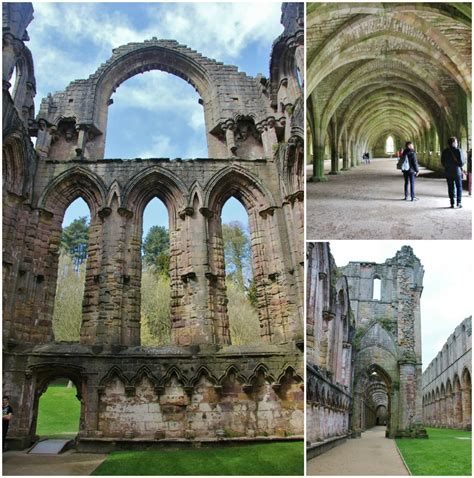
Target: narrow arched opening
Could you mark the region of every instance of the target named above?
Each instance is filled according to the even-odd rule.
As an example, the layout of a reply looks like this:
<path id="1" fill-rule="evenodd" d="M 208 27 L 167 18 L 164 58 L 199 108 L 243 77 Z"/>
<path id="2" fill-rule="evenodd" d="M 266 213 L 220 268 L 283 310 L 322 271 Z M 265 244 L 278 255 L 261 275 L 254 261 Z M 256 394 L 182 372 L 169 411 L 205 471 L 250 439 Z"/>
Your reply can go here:
<path id="1" fill-rule="evenodd" d="M 38 407 L 36 425 L 36 433 L 40 438 L 71 439 L 75 438 L 80 428 L 81 404 L 78 391 L 75 384 L 71 381 L 69 377 L 64 376 L 55 378 L 38 391 Z"/>
<path id="2" fill-rule="evenodd" d="M 82 322 L 87 258 L 88 254 L 90 219 L 90 211 L 86 203 L 82 198 L 78 198 L 69 205 L 65 212 L 62 224 L 62 228 L 55 299 L 53 313 L 53 332 L 56 341 L 79 341 Z"/>
<path id="3" fill-rule="evenodd" d="M 190 84 L 174 75 L 159 71 L 148 71 L 141 75 L 136 75 L 122 83 L 110 99 L 108 109 L 107 135 L 104 157 L 109 158 L 208 158 L 203 108 L 200 96 Z"/>
<path id="4" fill-rule="evenodd" d="M 257 343 L 261 343 L 257 301 L 257 287 L 252 268 L 252 249 L 248 215 L 244 206 L 235 197 L 230 197 L 223 205 L 221 215 L 221 222 L 224 253 L 227 297 L 228 302 L 227 306 L 231 339 L 234 345 L 243 345 Z"/>
<path id="5" fill-rule="evenodd" d="M 395 151 L 395 144 L 393 136 L 389 135 L 386 140 L 385 147 L 385 152 L 386 154 L 391 156 Z"/>
<path id="6" fill-rule="evenodd" d="M 171 323 L 170 300 L 171 295 L 170 276 L 170 250 L 169 217 L 168 211 L 164 203 L 155 196 L 147 205 L 143 214 L 141 287 L 140 332 L 141 345 L 146 346 L 154 346 L 171 344 Z"/>
<path id="7" fill-rule="evenodd" d="M 373 279 L 373 281 L 372 300 L 380 301 L 381 299 L 381 281 L 380 277 L 376 276 Z"/>

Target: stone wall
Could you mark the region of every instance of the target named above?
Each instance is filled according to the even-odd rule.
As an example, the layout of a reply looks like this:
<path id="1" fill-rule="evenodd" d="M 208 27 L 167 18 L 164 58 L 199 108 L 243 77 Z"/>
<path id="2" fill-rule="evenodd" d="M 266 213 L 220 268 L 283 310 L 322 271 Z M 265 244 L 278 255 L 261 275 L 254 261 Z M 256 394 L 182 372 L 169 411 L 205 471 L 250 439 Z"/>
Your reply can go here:
<path id="1" fill-rule="evenodd" d="M 347 436 L 350 428 L 350 414 L 352 399 L 352 339 L 354 324 L 349 300 L 347 282 L 344 276 L 339 275 L 329 248 L 329 243 L 307 243 L 307 317 L 306 321 L 307 353 L 307 401 L 306 414 L 308 453 L 314 455 L 328 443 Z"/>
<path id="2" fill-rule="evenodd" d="M 471 383 L 472 367 L 472 317 L 468 317 L 460 323 L 449 337 L 441 350 L 428 366 L 423 374 L 423 411 L 425 423 L 430 426 L 444 428 L 456 428 L 470 430 L 472 426 L 472 414 L 471 405 L 472 387 Z"/>
<path id="3" fill-rule="evenodd" d="M 26 49 L 27 29 L 33 12 L 30 4 L 5 4 L 3 23 L 4 52 L 3 89 L 3 203 L 3 277 L 4 393 L 9 394 L 16 413 L 8 437 L 19 447 L 34 442 L 39 398 L 52 380 L 63 376 L 75 382 L 81 402 L 79 442 L 95 451 L 93 443 L 127 440 L 214 440 L 236 437 L 303 436 L 302 356 L 303 328 L 303 72 L 303 4 L 291 4 L 282 6 L 282 22 L 285 29 L 273 45 L 269 78 L 253 78 L 175 42 L 153 39 L 116 48 L 111 58 L 86 80 L 74 80 L 65 90 L 43 99 L 39 114 L 33 119 L 29 101 L 35 93 L 33 62 Z M 107 160 L 103 158 L 109 101 L 114 89 L 130 76 L 155 68 L 180 76 L 193 85 L 200 94 L 204 110 L 209 154 L 208 159 L 182 160 L 159 159 Z M 266 346 L 245 348 L 233 347 L 229 330 L 220 214 L 224 204 L 231 195 L 243 204 L 249 217 L 261 335 Z M 140 347 L 141 232 L 144 208 L 153 197 L 159 197 L 169 210 L 172 346 L 148 349 Z M 89 205 L 91 220 L 80 344 L 56 343 L 52 327 L 62 220 L 67 207 L 80 196 Z M 28 88 L 16 89 L 27 93 L 12 98 L 8 89 L 15 65 L 28 64 Z M 37 136 L 36 152 L 29 135 Z"/>
<path id="4" fill-rule="evenodd" d="M 363 430 L 375 424 L 378 409 L 383 406 L 388 413 L 387 432 L 388 437 L 409 436 L 425 436 L 422 419 L 421 362 L 421 334 L 420 301 L 424 271 L 419 259 L 415 256 L 411 247 L 403 246 L 394 257 L 381 264 L 361 262 L 351 262 L 340 270 L 347 278 L 352 309 L 355 317 L 356 327 L 354 342 L 354 395 L 352 425 L 354 429 Z M 381 289 L 380 298 L 374 297 L 374 284 L 375 280 L 380 280 Z"/>

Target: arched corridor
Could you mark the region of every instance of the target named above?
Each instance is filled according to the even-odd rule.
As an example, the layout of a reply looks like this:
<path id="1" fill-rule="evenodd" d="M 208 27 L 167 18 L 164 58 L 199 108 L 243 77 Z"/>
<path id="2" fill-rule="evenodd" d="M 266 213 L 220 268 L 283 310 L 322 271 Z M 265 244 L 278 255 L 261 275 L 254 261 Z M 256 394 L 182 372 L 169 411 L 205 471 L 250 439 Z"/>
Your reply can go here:
<path id="1" fill-rule="evenodd" d="M 310 130 L 312 170 L 307 173 L 313 183 L 330 182 L 328 186 L 317 184 L 308 184 L 308 211 L 317 213 L 308 215 L 308 239 L 347 238 L 433 238 L 435 233 L 429 230 L 410 231 L 410 225 L 401 220 L 393 221 L 406 215 L 395 201 L 402 197 L 400 173 L 389 158 L 408 141 L 413 141 L 420 164 L 434 171 L 443 172 L 439 157 L 450 136 L 457 136 L 465 153 L 471 148 L 471 7 L 467 4 L 425 4 L 399 3 L 379 4 L 313 3 L 307 7 L 307 122 Z M 437 221 L 436 232 L 444 225 L 451 227 L 452 216 L 444 216 L 436 199 L 444 198 L 442 205 L 449 205 L 445 182 L 439 180 L 439 187 L 425 188 L 426 180 L 417 193 L 421 199 L 433 199 L 422 213 Z M 367 217 L 400 223 L 400 229 L 387 230 L 386 224 L 365 222 Z M 380 158 L 378 167 L 360 164 L 365 151 L 373 158 Z M 455 229 L 455 238 L 466 238 L 464 230 L 470 231 L 470 223 Z M 368 235 L 362 235 L 354 223 L 362 224 Z M 331 221 L 346 231 L 333 231 Z M 371 209 L 370 201 L 376 201 L 379 209 Z M 393 148 L 386 143 L 389 136 L 393 141 Z"/>

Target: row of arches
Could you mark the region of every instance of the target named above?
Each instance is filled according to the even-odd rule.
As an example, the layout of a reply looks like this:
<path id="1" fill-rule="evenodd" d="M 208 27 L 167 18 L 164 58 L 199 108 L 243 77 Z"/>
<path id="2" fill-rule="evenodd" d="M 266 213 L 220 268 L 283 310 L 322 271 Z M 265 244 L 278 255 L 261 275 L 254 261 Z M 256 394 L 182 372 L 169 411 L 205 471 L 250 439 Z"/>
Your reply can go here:
<path id="1" fill-rule="evenodd" d="M 66 208 L 80 196 L 89 206 L 91 218 L 83 311 L 82 343 L 139 344 L 139 326 L 142 222 L 144 208 L 155 196 L 162 200 L 169 213 L 172 336 L 175 344 L 207 343 L 228 344 L 230 340 L 226 304 L 226 293 L 221 222 L 222 207 L 230 197 L 236 198 L 244 207 L 249 217 L 251 243 L 262 339 L 275 343 L 286 342 L 296 336 L 300 326 L 295 315 L 288 317 L 288 309 L 297 312 L 297 306 L 286 290 L 296 286 L 294 279 L 282 273 L 288 260 L 282 252 L 283 230 L 289 227 L 270 193 L 257 176 L 238 167 L 228 167 L 214 173 L 212 166 L 203 180 L 205 187 L 195 180 L 190 189 L 170 167 L 153 166 L 143 170 L 122 187 L 117 179 L 107 188 L 92 168 L 74 167 L 57 176 L 39 196 L 36 247 L 43 249 L 38 257 L 43 293 L 35 296 L 44 304 L 39 306 L 44 318 L 50 322 L 52 313 L 52 300 L 55 292 L 62 223 Z M 101 302 L 116 323 L 107 330 L 99 310 Z M 189 168 L 193 172 L 197 164 L 176 164 L 176 170 Z M 109 167 L 111 176 L 117 177 L 120 167 L 114 163 Z M 28 331 L 11 328 L 10 334 L 18 336 Z M 204 312 L 202 319 L 192 318 L 199 309 Z M 287 311 L 280 305 L 286 300 Z M 197 287 L 202 291 L 201 295 L 195 293 Z M 50 326 L 46 336 L 52 336 Z M 276 298 L 274 290 L 280 290 Z"/>
<path id="2" fill-rule="evenodd" d="M 141 367 L 129 378 L 129 371 L 125 372 L 120 366 L 112 366 L 93 387 L 81 368 L 65 364 L 48 371 L 40 368 L 32 373 L 37 385 L 31 418 L 30 432 L 33 436 L 37 432 L 38 414 L 40 410 L 41 398 L 51 384 L 55 384 L 62 378 L 74 385 L 80 405 L 79 434 L 83 437 L 117 436 L 122 438 L 147 437 L 152 439 L 173 438 L 215 438 L 226 429 L 234 436 L 241 436 L 265 434 L 279 434 L 279 428 L 285 422 L 287 431 L 298 434 L 303 430 L 290 424 L 304 412 L 295 399 L 301 394 L 302 377 L 288 364 L 278 371 L 278 376 L 274 375 L 265 364 L 258 364 L 250 371 L 242 370 L 239 366 L 231 365 L 218 377 L 209 366 L 201 366 L 190 376 L 178 366 L 171 366 L 165 371 L 159 371 L 145 365 Z M 282 401 L 288 405 L 281 407 L 278 423 L 270 419 L 268 411 Z M 235 407 L 241 411 L 235 415 Z M 234 403 L 237 396 L 240 402 Z M 97 409 L 91 404 L 97 403 Z"/>
<path id="3" fill-rule="evenodd" d="M 430 390 L 424 393 L 423 400 L 424 419 L 426 424 L 431 426 L 443 428 L 454 428 L 470 430 L 472 425 L 471 406 L 472 393 L 471 374 L 468 368 L 464 368 L 460 378 L 456 372 L 453 377 L 448 379 Z"/>
<path id="4" fill-rule="evenodd" d="M 311 135 L 310 159 L 313 163 L 312 180 L 317 181 L 327 180 L 324 168 L 324 159 L 331 159 L 330 174 L 336 174 L 360 163 L 363 153 L 369 151 L 372 156 L 386 157 L 385 142 L 390 135 L 398 147 L 409 141 L 413 141 L 419 157 L 429 168 L 440 169 L 439 152 L 449 135 L 459 136 L 464 150 L 471 147 L 470 103 L 471 85 L 470 62 L 470 46 L 471 25 L 470 10 L 454 11 L 438 5 L 388 4 L 374 6 L 339 4 L 314 4 L 309 6 L 307 18 L 308 42 L 308 55 L 307 120 Z M 318 27 L 327 21 L 332 21 L 331 33 Z"/>

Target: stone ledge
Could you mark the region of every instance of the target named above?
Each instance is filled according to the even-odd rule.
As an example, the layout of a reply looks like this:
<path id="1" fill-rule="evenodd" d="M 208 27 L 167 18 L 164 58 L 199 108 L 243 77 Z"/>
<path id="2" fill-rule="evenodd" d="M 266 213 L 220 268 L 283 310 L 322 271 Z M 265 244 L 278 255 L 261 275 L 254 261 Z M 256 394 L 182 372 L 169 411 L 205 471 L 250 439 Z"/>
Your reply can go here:
<path id="1" fill-rule="evenodd" d="M 345 442 L 349 438 L 349 434 L 337 437 L 331 438 L 323 442 L 314 444 L 308 446 L 306 450 L 306 454 L 307 460 L 309 460 L 316 457 Z"/>
<path id="2" fill-rule="evenodd" d="M 285 437 L 274 436 L 249 438 L 247 437 L 212 439 L 164 439 L 160 440 L 146 439 L 96 438 L 78 438 L 76 447 L 76 451 L 82 453 L 109 453 L 113 451 L 148 450 L 168 448 L 194 448 L 224 446 L 236 446 L 246 444 L 269 443 L 291 441 L 300 441 L 303 447 L 304 436 L 299 436 Z"/>

